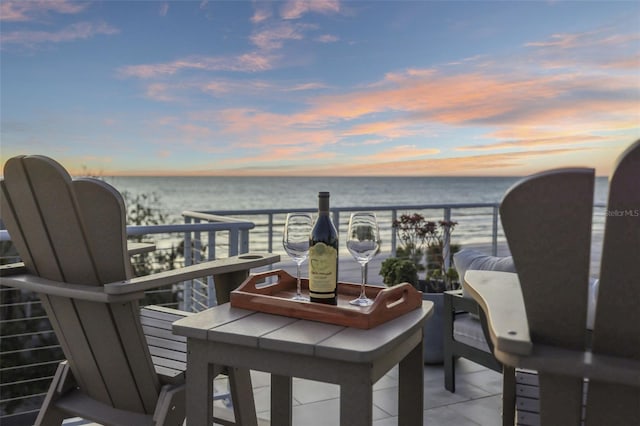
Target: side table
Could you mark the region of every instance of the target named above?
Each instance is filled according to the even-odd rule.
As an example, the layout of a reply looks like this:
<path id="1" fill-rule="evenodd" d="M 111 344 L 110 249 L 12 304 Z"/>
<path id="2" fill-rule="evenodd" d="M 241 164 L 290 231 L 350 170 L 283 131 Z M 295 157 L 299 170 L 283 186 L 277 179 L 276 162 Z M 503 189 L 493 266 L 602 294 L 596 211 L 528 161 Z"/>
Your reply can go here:
<path id="1" fill-rule="evenodd" d="M 399 362 L 399 425 L 423 425 L 423 323 L 432 314 L 433 306 L 432 302 L 423 302 L 422 307 L 371 329 L 365 330 L 263 313 L 232 307 L 227 303 L 174 322 L 173 329 L 175 334 L 186 336 L 188 349 L 186 402 L 187 424 L 191 426 L 211 425 L 213 416 L 213 378 L 223 365 L 232 368 L 246 368 L 271 373 L 271 423 L 275 425 L 292 425 L 292 376 L 340 385 L 340 421 L 342 426 L 370 425 L 372 421 L 372 385 Z M 254 417 L 242 420 L 243 424 L 256 423 Z"/>

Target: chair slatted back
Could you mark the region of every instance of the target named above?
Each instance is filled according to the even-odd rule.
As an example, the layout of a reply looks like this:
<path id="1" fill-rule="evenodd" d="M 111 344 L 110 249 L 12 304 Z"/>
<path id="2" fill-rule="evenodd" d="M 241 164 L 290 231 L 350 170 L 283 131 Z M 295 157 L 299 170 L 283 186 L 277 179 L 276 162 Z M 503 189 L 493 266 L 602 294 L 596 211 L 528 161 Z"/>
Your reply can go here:
<path id="1" fill-rule="evenodd" d="M 535 347 L 536 343 L 581 350 L 585 349 L 591 228 L 593 203 L 594 169 L 565 169 L 546 172 L 529 177 L 512 187 L 505 195 L 500 208 L 501 219 L 520 282 L 532 341 Z M 580 420 L 582 401 L 582 380 L 540 373 L 541 424 L 556 424 L 571 425 Z"/>
<path id="2" fill-rule="evenodd" d="M 522 288 L 532 341 L 547 344 L 577 349 L 584 348 L 585 341 L 590 253 L 590 242 L 593 204 L 594 169 L 568 169 L 541 173 L 528 178 L 509 190 L 505 195 L 500 208 L 501 220 Z"/>
<path id="3" fill-rule="evenodd" d="M 4 180 L 0 181 L 2 218 L 29 272 L 40 277 L 68 283 L 100 286 L 106 283 L 130 278 L 131 272 L 126 246 L 124 201 L 116 190 L 102 181 L 91 179 L 72 180 L 64 168 L 52 159 L 40 156 L 22 156 L 7 160 L 4 171 Z M 137 302 L 107 304 L 45 294 L 39 295 L 80 388 L 91 397 L 117 408 L 144 413 L 153 413 L 159 393 L 159 382 L 152 363 L 139 320 L 139 307 Z"/>
<path id="4" fill-rule="evenodd" d="M 602 255 L 599 290 L 593 337 L 593 352 L 640 360 L 640 139 L 623 153 L 610 180 L 609 196 Z M 623 424 L 630 419 L 640 419 L 640 382 L 636 388 L 632 387 L 606 384 L 591 380 L 589 384 L 586 418 L 587 425 L 616 424 Z M 608 404 L 615 402 L 614 407 Z"/>

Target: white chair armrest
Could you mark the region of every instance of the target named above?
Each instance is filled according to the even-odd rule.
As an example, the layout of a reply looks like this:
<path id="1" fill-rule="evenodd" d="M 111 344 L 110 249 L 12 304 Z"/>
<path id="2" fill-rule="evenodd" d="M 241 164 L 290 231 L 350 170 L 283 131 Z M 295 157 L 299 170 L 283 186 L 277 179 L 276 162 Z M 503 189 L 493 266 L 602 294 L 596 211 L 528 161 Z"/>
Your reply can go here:
<path id="1" fill-rule="evenodd" d="M 489 332 L 495 350 L 520 355 L 527 355 L 531 353 L 532 347 L 524 303 L 517 274 L 515 273 L 491 271 L 476 271 L 472 270 L 466 272 L 463 282 L 464 289 L 474 298 L 486 315 Z"/>

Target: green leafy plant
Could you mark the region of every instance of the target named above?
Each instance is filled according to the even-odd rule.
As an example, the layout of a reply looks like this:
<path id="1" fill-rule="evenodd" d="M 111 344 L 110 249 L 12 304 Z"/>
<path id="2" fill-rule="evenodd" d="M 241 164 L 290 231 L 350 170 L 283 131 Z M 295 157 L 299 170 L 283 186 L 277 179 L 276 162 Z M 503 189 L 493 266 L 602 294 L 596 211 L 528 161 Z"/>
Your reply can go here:
<path id="1" fill-rule="evenodd" d="M 380 272 L 385 284 L 391 285 L 406 281 L 411 283 L 419 289 L 430 292 L 439 292 L 457 287 L 457 273 L 454 268 L 446 268 L 444 249 L 444 241 L 446 233 L 451 234 L 458 222 L 452 221 L 434 221 L 428 220 L 422 215 L 418 213 L 402 215 L 392 223 L 400 244 L 396 251 L 396 257 L 386 259 L 383 263 Z M 415 283 L 405 276 L 399 282 L 400 272 L 400 266 L 408 263 L 413 264 L 417 273 L 425 271 L 426 287 L 422 286 L 420 280 L 416 279 Z M 457 245 L 449 245 L 449 265 L 453 253 L 459 249 Z M 406 265 L 401 267 L 409 269 Z"/>
<path id="2" fill-rule="evenodd" d="M 418 285 L 418 271 L 415 263 L 409 260 L 396 257 L 389 257 L 382 262 L 380 271 L 380 275 L 383 276 L 383 282 L 387 285 L 391 286 L 400 283 L 407 282 L 411 284 L 415 287 Z"/>

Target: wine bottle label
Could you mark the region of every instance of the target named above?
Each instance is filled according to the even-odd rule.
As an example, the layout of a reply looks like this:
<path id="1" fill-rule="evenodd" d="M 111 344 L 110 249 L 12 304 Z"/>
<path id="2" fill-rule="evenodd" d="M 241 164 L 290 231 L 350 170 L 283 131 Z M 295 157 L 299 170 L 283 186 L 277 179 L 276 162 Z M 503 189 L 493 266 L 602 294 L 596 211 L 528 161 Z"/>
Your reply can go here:
<path id="1" fill-rule="evenodd" d="M 337 273 L 336 269 L 338 252 L 334 247 L 319 242 L 310 248 L 309 255 L 309 289 L 311 293 L 314 293 L 314 297 L 323 298 L 333 298 L 336 287 L 337 279 Z"/>

